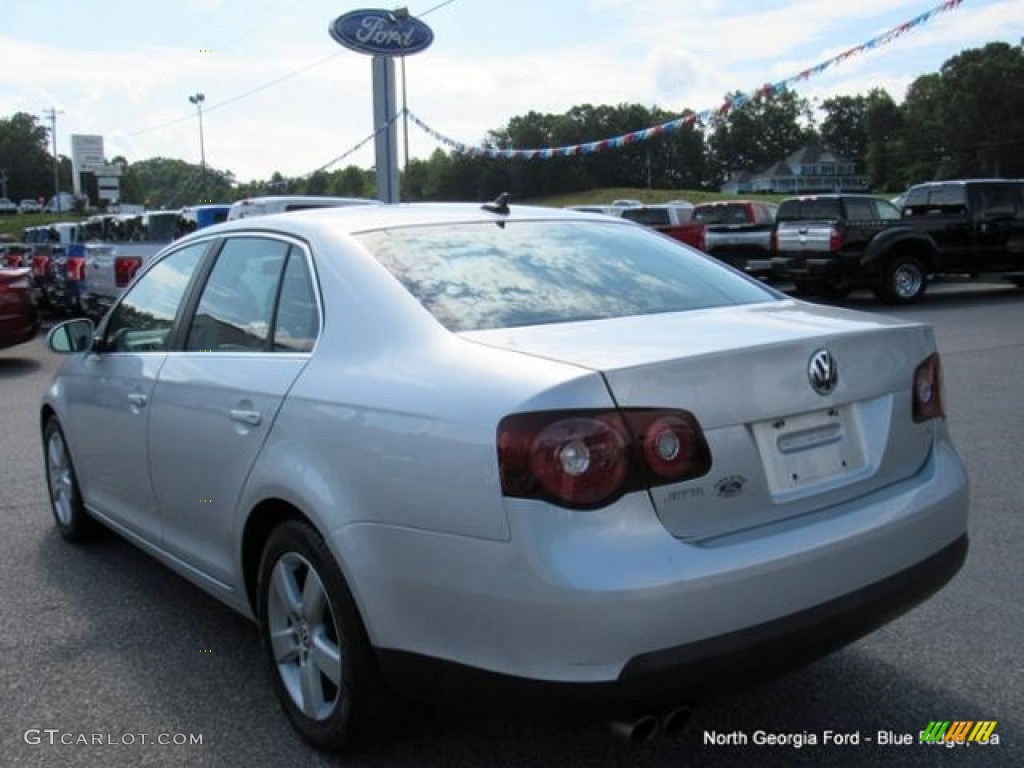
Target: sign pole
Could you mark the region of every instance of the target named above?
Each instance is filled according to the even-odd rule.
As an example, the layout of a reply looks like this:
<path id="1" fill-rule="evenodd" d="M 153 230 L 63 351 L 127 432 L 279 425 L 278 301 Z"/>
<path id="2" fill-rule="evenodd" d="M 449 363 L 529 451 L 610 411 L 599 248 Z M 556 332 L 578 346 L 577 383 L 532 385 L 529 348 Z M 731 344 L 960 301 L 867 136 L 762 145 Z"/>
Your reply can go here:
<path id="1" fill-rule="evenodd" d="M 397 142 L 395 72 L 394 59 L 390 56 L 374 56 L 372 60 L 373 104 L 375 139 L 376 177 L 378 198 L 381 202 L 390 203 L 400 202 Z"/>
<path id="2" fill-rule="evenodd" d="M 328 30 L 331 37 L 339 44 L 354 51 L 372 56 L 373 112 L 374 118 L 377 197 L 384 203 L 400 203 L 401 195 L 397 146 L 397 119 L 394 57 L 402 56 L 402 108 L 407 120 L 407 109 L 405 87 L 405 57 L 424 50 L 433 43 L 433 32 L 427 25 L 409 14 L 405 7 L 394 10 L 365 9 L 352 11 L 334 19 Z M 408 167 L 408 126 L 405 122 L 405 137 L 406 167 Z"/>

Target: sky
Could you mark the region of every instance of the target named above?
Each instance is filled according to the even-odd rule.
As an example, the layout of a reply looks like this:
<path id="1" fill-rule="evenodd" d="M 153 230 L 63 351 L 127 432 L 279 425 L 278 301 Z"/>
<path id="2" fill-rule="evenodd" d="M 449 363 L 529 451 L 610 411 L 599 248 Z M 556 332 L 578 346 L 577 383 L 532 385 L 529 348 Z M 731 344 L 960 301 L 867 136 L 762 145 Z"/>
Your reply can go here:
<path id="1" fill-rule="evenodd" d="M 343 156 L 332 168 L 374 166 L 373 143 L 354 149 L 373 132 L 371 57 L 343 48 L 327 34 L 332 20 L 359 8 L 395 8 L 399 5 L 331 0 L 0 0 L 0 118 L 27 111 L 49 126 L 48 109 L 57 109 L 57 152 L 70 156 L 70 134 L 102 135 L 107 159 L 121 154 L 131 163 L 158 156 L 200 163 L 200 121 L 189 96 L 204 93 L 203 134 L 207 164 L 244 182 L 268 179 L 275 171 L 289 177 L 304 176 Z M 474 146 L 515 117 L 533 111 L 560 115 L 576 105 L 636 103 L 677 113 L 713 109 L 732 91 L 750 92 L 820 64 L 938 6 L 941 0 L 755 0 L 409 0 L 405 7 L 434 30 L 433 46 L 405 60 L 408 109 L 438 134 Z M 881 86 L 899 103 L 914 78 L 939 71 L 943 63 L 962 51 L 998 41 L 1018 46 L 1024 37 L 1024 0 L 967 0 L 887 44 L 849 58 L 795 85 L 797 93 L 811 99 L 860 94 Z M 408 129 L 409 156 L 426 158 L 443 144 L 411 122 Z"/>

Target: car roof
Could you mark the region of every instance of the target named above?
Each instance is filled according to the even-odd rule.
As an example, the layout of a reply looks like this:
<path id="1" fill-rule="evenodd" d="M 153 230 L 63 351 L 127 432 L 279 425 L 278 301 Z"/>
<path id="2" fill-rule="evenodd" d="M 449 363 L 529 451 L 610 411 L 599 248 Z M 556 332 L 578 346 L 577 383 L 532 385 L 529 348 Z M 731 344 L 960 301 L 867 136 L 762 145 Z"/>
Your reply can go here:
<path id="1" fill-rule="evenodd" d="M 510 204 L 507 213 L 489 210 L 479 203 L 408 203 L 365 206 L 345 206 L 309 209 L 234 220 L 212 226 L 197 233 L 209 235 L 241 230 L 250 231 L 264 229 L 300 234 L 328 230 L 338 234 L 353 234 L 383 229 L 443 224 L 537 220 L 591 220 L 606 223 L 618 220 L 603 214 L 567 210 L 549 207 Z"/>

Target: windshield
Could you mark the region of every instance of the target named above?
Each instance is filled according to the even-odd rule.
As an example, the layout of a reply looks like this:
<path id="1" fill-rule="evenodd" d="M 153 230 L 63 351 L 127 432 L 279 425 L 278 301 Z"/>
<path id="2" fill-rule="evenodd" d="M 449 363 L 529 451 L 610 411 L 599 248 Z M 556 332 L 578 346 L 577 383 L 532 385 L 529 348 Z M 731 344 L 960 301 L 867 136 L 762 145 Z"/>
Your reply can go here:
<path id="1" fill-rule="evenodd" d="M 357 238 L 448 330 L 463 331 L 522 326 L 681 311 L 776 300 L 779 294 L 726 268 L 698 252 L 639 227 L 592 221 L 510 221 L 414 227 L 368 233 Z"/>

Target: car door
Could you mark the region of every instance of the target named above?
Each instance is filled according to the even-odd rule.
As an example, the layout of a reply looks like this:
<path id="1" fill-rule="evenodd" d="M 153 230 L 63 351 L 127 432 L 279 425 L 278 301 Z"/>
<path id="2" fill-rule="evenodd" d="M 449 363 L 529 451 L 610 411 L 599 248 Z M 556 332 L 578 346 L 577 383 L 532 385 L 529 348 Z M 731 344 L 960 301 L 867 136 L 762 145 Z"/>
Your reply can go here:
<path id="1" fill-rule="evenodd" d="M 101 349 L 84 356 L 74 374 L 67 377 L 68 417 L 79 449 L 75 456 L 83 499 L 87 506 L 153 543 L 159 542 L 161 528 L 154 501 L 147 458 L 147 433 L 150 402 L 157 377 L 166 360 L 168 346 L 189 285 L 208 245 L 200 242 L 180 249 L 160 260 L 138 280 L 115 307 L 100 330 Z"/>
<path id="2" fill-rule="evenodd" d="M 267 235 L 240 235 L 226 238 L 182 334 L 179 351 L 171 352 L 156 381 L 148 445 L 155 495 L 163 516 L 165 547 L 177 557 L 220 583 L 231 584 L 234 510 L 246 479 L 286 394 L 308 360 L 320 321 L 308 253 L 303 246 L 286 238 Z"/>

